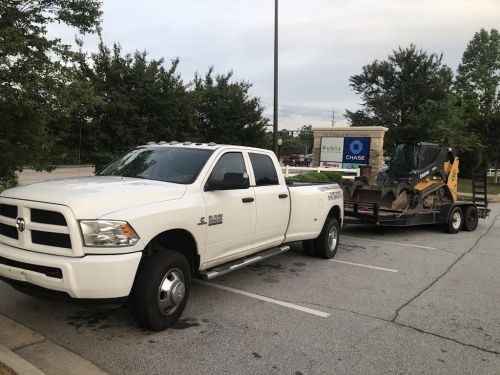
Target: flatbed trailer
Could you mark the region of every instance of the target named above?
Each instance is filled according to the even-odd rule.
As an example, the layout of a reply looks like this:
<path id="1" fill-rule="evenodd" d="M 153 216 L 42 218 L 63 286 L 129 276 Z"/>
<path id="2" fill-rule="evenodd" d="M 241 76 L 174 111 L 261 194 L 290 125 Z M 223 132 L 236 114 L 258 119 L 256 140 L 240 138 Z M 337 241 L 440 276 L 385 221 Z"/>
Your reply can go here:
<path id="1" fill-rule="evenodd" d="M 491 210 L 488 209 L 486 173 L 473 174 L 472 184 L 473 190 L 472 202 L 468 201 L 458 200 L 454 202 L 443 203 L 440 209 L 420 209 L 392 210 L 383 208 L 377 203 L 363 202 L 352 200 L 344 200 L 344 214 L 346 223 L 361 223 L 374 224 L 384 226 L 403 226 L 430 225 L 434 224 L 443 225 L 451 233 L 456 233 L 461 230 L 474 231 L 477 227 L 479 218 L 486 218 Z"/>

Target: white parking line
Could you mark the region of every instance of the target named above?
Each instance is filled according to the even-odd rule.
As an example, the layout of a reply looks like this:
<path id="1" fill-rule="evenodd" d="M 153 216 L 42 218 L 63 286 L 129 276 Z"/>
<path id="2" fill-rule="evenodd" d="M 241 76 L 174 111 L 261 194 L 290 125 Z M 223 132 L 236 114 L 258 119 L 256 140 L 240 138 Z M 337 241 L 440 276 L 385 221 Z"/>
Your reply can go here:
<path id="1" fill-rule="evenodd" d="M 436 250 L 436 248 L 432 247 L 411 244 L 392 242 L 388 241 L 384 241 L 367 238 L 350 236 L 342 235 L 342 237 L 347 238 L 357 239 L 370 241 L 382 243 L 390 244 L 394 245 L 411 247 L 427 249 L 434 250 Z"/>
<path id="2" fill-rule="evenodd" d="M 327 313 L 317 310 L 286 302 L 274 299 L 256 294 L 249 292 L 237 289 L 222 285 L 199 280 L 193 280 L 193 282 L 217 288 L 238 294 L 257 299 L 292 309 L 300 311 L 317 316 L 325 318 L 330 316 L 331 314 Z"/>
<path id="3" fill-rule="evenodd" d="M 383 271 L 392 272 L 398 272 L 398 270 L 379 267 L 367 265 L 345 261 L 344 261 L 332 259 L 330 261 L 352 265 L 357 266 L 374 269 Z"/>

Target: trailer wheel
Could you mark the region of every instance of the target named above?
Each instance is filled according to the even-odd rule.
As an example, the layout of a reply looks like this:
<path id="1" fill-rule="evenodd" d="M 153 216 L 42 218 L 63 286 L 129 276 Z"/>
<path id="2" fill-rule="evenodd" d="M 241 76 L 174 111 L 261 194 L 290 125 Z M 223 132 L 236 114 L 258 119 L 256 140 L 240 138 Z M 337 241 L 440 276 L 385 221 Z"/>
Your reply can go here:
<path id="1" fill-rule="evenodd" d="M 457 233 L 461 230 L 464 220 L 464 216 L 462 211 L 460 207 L 454 207 L 451 211 L 449 217 L 448 222 L 446 226 L 448 233 L 452 233 L 453 234 Z"/>
<path id="2" fill-rule="evenodd" d="M 338 221 L 332 217 L 328 217 L 325 223 L 321 233 L 314 241 L 314 245 L 315 253 L 318 257 L 329 259 L 333 258 L 336 254 L 339 243 L 339 237 L 340 229 Z"/>
<path id="3" fill-rule="evenodd" d="M 463 214 L 464 218 L 463 229 L 466 231 L 475 231 L 478 225 L 479 216 L 477 208 L 474 206 L 466 206 L 464 209 Z"/>
<path id="4" fill-rule="evenodd" d="M 135 283 L 134 288 L 132 304 L 134 316 L 141 325 L 156 331 L 160 331 L 170 327 L 175 324 L 181 315 L 186 305 L 190 288 L 191 278 L 190 267 L 188 261 L 185 256 L 177 252 L 168 250 L 155 252 L 146 262 L 140 271 Z"/>
<path id="5" fill-rule="evenodd" d="M 315 256 L 314 244 L 314 240 L 306 240 L 302 241 L 302 246 L 304 253 L 308 256 Z"/>

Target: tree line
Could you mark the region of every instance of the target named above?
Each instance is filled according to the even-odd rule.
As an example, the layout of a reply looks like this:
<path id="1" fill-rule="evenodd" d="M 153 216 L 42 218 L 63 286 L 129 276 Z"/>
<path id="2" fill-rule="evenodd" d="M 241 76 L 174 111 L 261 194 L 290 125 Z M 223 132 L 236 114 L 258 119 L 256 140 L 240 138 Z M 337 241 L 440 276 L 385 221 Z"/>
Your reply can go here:
<path id="1" fill-rule="evenodd" d="M 418 49 L 415 45 L 395 50 L 386 60 L 376 60 L 362 68 L 362 73 L 350 77 L 350 86 L 362 99 L 362 109 L 355 111 L 346 111 L 346 116 L 352 126 L 369 125 L 381 125 L 389 128 L 385 140 L 386 152 L 390 153 L 395 141 L 432 141 L 444 146 L 450 146 L 458 150 L 461 157 L 461 172 L 466 175 L 481 166 L 494 165 L 497 170 L 500 157 L 500 34 L 495 28 L 490 31 L 482 29 L 473 36 L 466 48 L 456 74 L 443 63 L 443 56 Z"/>
<path id="2" fill-rule="evenodd" d="M 146 52 L 124 53 L 118 43 L 108 47 L 102 39 L 100 30 L 101 4 L 95 0 L 55 0 L 33 1 L 7 0 L 0 3 L 0 184 L 8 185 L 15 181 L 15 172 L 27 166 L 43 170 L 54 164 L 92 163 L 98 169 L 132 147 L 152 141 L 199 141 L 270 147 L 270 138 L 265 135 L 268 121 L 263 115 L 263 107 L 259 99 L 250 94 L 251 83 L 244 81 L 234 81 L 232 72 L 217 75 L 211 67 L 205 74 L 196 74 L 192 80 L 185 82 L 178 71 L 179 60 L 149 59 Z M 56 38 L 48 38 L 47 26 L 55 21 L 74 28 L 78 35 L 76 48 L 72 48 Z M 85 53 L 81 35 L 97 32 L 100 42 L 96 53 Z"/>
<path id="3" fill-rule="evenodd" d="M 231 72 L 215 74 L 213 67 L 186 82 L 178 71 L 179 59 L 169 61 L 149 58 L 146 52 L 124 53 L 119 44 L 106 45 L 101 36 L 101 3 L 97 0 L 3 0 L 0 4 L 0 185 L 15 183 L 15 172 L 27 166 L 45 170 L 55 164 L 92 163 L 99 168 L 134 146 L 152 141 L 184 140 L 225 143 L 272 148 L 271 135 L 265 130 L 270 121 L 263 116 L 263 107 L 259 99 L 250 94 L 251 82 L 234 80 Z M 414 45 L 396 50 L 384 61 L 375 61 L 363 67 L 361 73 L 350 78 L 350 86 L 362 97 L 362 108 L 357 111 L 347 111 L 346 116 L 352 125 L 380 125 L 388 127 L 386 142 L 388 153 L 392 142 L 400 140 L 434 141 L 457 148 L 471 167 L 497 160 L 500 156 L 499 93 L 500 45 L 498 30 L 480 30 L 470 41 L 456 74 L 442 62 L 443 56 L 420 50 Z M 312 126 L 303 126 L 297 136 L 283 134 L 282 154 L 303 153 L 312 148 Z M 73 28 L 77 35 L 75 48 L 49 36 L 46 28 L 52 23 L 61 23 Z M 96 53 L 85 52 L 82 35 L 96 32 L 100 41 Z"/>

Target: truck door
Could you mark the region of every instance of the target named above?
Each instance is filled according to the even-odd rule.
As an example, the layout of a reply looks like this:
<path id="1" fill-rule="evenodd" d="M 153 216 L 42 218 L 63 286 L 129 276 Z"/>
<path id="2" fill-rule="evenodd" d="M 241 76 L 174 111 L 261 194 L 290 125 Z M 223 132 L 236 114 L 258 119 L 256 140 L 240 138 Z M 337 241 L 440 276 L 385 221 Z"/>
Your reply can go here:
<path id="1" fill-rule="evenodd" d="M 203 194 L 207 209 L 207 218 L 206 257 L 211 261 L 223 258 L 229 258 L 234 255 L 252 249 L 255 229 L 256 212 L 254 188 L 250 187 L 245 159 L 242 152 L 236 152 L 228 151 L 220 157 L 206 181 L 203 188 Z M 246 179 L 246 184 L 241 184 L 241 178 Z"/>
<path id="2" fill-rule="evenodd" d="M 254 243 L 254 248 L 259 249 L 264 249 L 281 244 L 284 239 L 285 233 L 288 225 L 290 209 L 290 202 L 289 193 L 284 180 L 280 183 L 277 172 L 278 165 L 275 164 L 270 156 L 263 153 L 258 153 L 250 152 L 249 157 L 251 162 L 255 183 L 254 189 L 255 195 L 257 216 Z"/>

